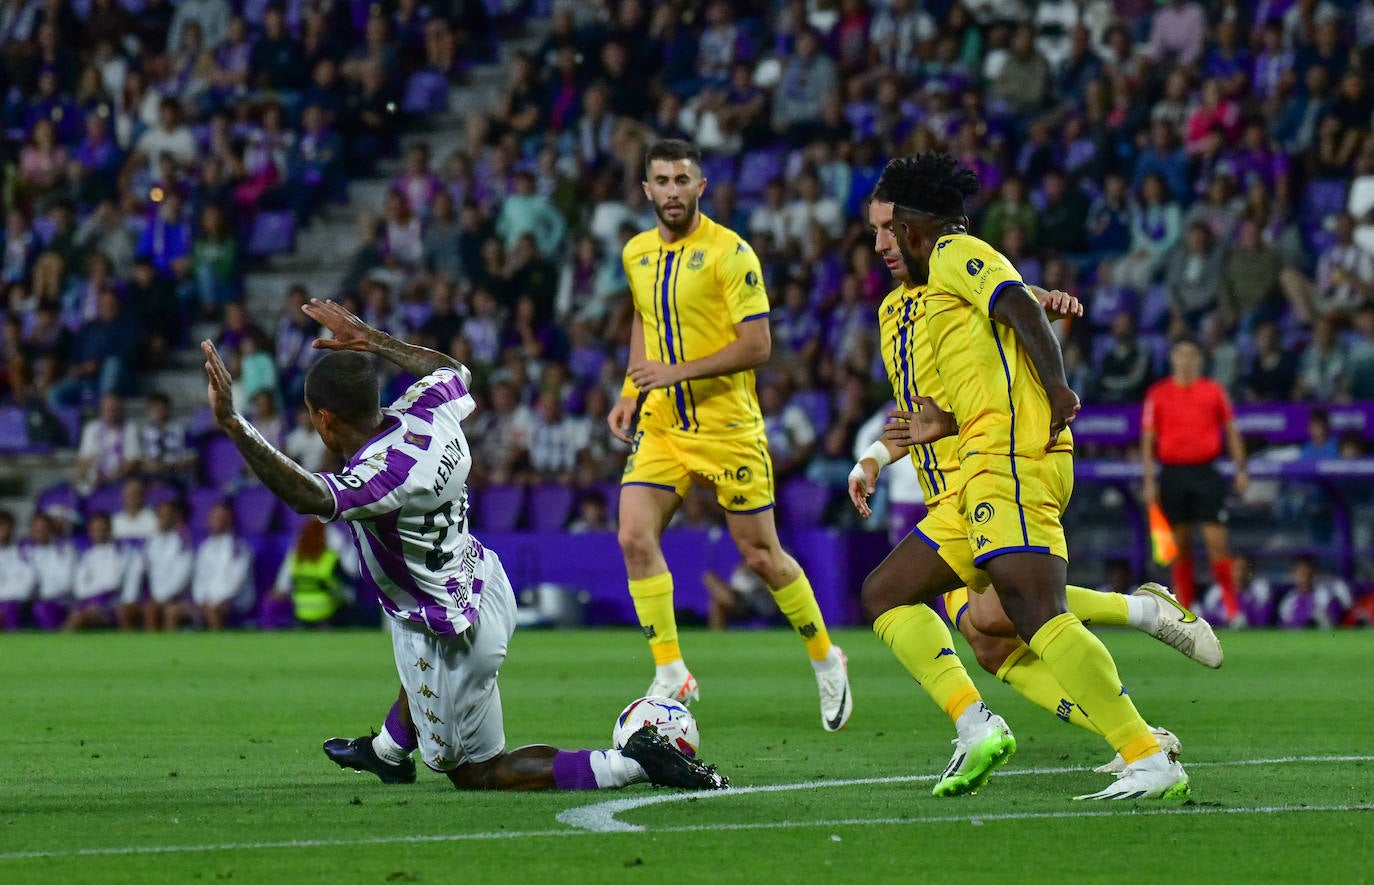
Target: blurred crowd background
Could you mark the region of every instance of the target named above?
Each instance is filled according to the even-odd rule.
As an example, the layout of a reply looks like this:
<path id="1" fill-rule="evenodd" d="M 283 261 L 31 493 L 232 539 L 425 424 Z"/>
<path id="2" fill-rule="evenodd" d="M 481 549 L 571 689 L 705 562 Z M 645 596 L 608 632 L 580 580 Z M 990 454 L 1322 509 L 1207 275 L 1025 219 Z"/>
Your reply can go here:
<path id="1" fill-rule="evenodd" d="M 623 452 L 604 427 L 625 368 L 630 310 L 620 246 L 655 220 L 640 187 L 642 149 L 658 137 L 690 138 L 705 151 L 705 213 L 746 236 L 760 256 L 773 305 L 773 360 L 758 376 L 786 524 L 855 526 L 842 490 L 856 450 L 868 444 L 889 398 L 875 331 L 874 309 L 893 283 L 873 253 L 864 201 L 888 157 L 942 147 L 976 170 L 985 188 L 973 205 L 975 230 L 1012 259 L 1028 281 L 1080 296 L 1088 315 L 1061 328 L 1071 381 L 1087 403 L 1133 406 L 1166 370 L 1168 343 L 1185 334 L 1204 342 L 1209 372 L 1241 403 L 1303 402 L 1316 407 L 1312 440 L 1292 457 L 1361 457 L 1367 436 L 1317 427 L 1328 406 L 1374 399 L 1374 2 L 1311 0 L 1194 3 L 1139 0 L 716 0 L 694 3 L 423 0 L 3 0 L 0 4 L 0 151 L 5 212 L 0 271 L 0 432 L 25 450 L 78 449 L 69 482 L 43 492 L 39 509 L 87 536 L 91 514 L 119 512 L 129 476 L 153 504 L 178 509 L 197 539 L 222 522 L 252 542 L 288 535 L 277 554 L 293 548 L 300 525 L 268 503 L 263 523 L 215 519 L 216 508 L 252 520 L 259 492 L 194 400 L 160 395 L 154 381 L 207 333 L 229 358 L 242 406 L 262 431 L 313 470 L 332 466 L 299 407 L 315 327 L 298 309 L 306 298 L 338 298 L 378 328 L 450 353 L 473 369 L 482 410 L 472 419 L 476 488 L 491 492 L 484 528 L 612 527 Z M 253 275 L 331 212 L 356 220 L 356 241 L 337 289 L 294 287 L 268 309 L 249 309 Z M 1249 504 L 1258 512 L 1305 519 L 1324 505 L 1311 491 L 1261 483 Z M 469 108 L 461 99 L 474 71 L 494 64 L 506 80 L 494 105 Z M 389 183 L 376 203 L 349 202 L 350 183 L 382 177 Z M 459 109 L 460 139 L 425 138 L 451 106 Z M 709 526 L 710 507 L 691 500 L 681 520 Z M 1124 447 L 1086 446 L 1085 456 L 1122 456 Z"/>

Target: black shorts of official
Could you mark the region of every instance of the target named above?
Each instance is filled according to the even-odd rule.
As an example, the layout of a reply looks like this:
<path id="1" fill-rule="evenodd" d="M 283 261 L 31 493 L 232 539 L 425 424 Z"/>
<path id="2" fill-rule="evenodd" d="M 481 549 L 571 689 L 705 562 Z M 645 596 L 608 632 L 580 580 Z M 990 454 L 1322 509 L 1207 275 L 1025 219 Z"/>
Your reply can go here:
<path id="1" fill-rule="evenodd" d="M 1161 466 L 1158 481 L 1160 506 L 1170 524 L 1225 523 L 1227 518 L 1226 506 L 1229 485 L 1211 462 L 1202 464 Z"/>

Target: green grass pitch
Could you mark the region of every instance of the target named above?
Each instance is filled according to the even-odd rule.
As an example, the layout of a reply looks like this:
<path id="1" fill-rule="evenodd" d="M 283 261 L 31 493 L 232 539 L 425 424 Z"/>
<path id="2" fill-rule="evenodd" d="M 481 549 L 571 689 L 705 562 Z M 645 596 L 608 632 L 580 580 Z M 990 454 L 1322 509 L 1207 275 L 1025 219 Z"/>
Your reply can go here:
<path id="1" fill-rule="evenodd" d="M 799 642 L 785 632 L 686 633 L 682 643 L 704 693 L 694 710 L 702 728 L 704 757 L 721 765 L 736 785 L 784 787 L 699 798 L 641 787 L 603 793 L 461 794 L 423 767 L 416 785 L 390 787 L 332 766 L 319 750 L 325 737 L 356 735 L 380 724 L 397 686 L 388 641 L 381 633 L 171 635 L 7 636 L 0 640 L 5 723 L 0 762 L 0 882 L 497 882 L 704 881 L 1088 881 L 1366 881 L 1374 879 L 1374 711 L 1373 638 L 1365 632 L 1226 635 L 1226 667 L 1210 672 L 1136 633 L 1103 632 L 1136 702 L 1148 718 L 1179 733 L 1195 791 L 1189 804 L 1084 805 L 1068 799 L 1104 781 L 1087 770 L 1110 755 L 1101 742 L 1033 707 L 981 672 L 974 677 L 1019 736 L 1019 755 L 976 796 L 938 801 L 929 795 L 930 777 L 948 761 L 952 728 L 871 633 L 855 630 L 836 635 L 849 655 L 857 712 L 842 734 L 821 731 L 814 682 Z M 651 675 L 647 648 L 634 630 L 517 633 L 501 680 L 510 745 L 543 741 L 571 748 L 605 746 L 619 708 L 642 691 Z M 610 800 L 652 798 L 671 800 L 583 818 L 641 829 L 592 833 L 559 820 L 560 813 Z"/>

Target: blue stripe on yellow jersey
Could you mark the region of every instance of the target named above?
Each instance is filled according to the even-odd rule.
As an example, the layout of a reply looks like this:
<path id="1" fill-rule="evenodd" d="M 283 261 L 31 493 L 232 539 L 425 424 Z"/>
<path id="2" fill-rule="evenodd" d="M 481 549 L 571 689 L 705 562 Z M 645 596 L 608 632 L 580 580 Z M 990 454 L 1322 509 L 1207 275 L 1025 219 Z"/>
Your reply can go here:
<path id="1" fill-rule="evenodd" d="M 1043 458 L 1049 437 L 1050 410 L 1047 396 L 1029 357 L 1012 331 L 991 318 L 998 297 L 1021 286 L 1022 278 L 1012 264 L 983 240 L 959 233 L 941 238 L 931 258 L 927 292 L 922 300 L 927 316 L 926 327 L 941 379 L 950 394 L 950 407 L 959 423 L 958 456 L 989 455 Z M 1072 435 L 1065 430 L 1053 451 L 1072 451 Z"/>
<path id="2" fill-rule="evenodd" d="M 941 381 L 928 354 L 928 335 L 925 328 L 924 288 L 899 286 L 887 295 L 879 308 L 879 324 L 884 362 L 895 401 L 902 409 L 915 410 L 915 396 L 930 396 L 944 406 L 948 401 Z M 932 444 L 911 447 L 908 452 L 929 507 L 958 492 L 957 441 L 951 437 Z"/>
<path id="3" fill-rule="evenodd" d="M 646 359 L 673 365 L 711 355 L 737 339 L 735 324 L 767 319 L 770 308 L 758 257 L 739 235 L 702 215 L 697 231 L 671 244 L 663 242 L 657 228 L 635 235 L 624 247 L 622 259 L 634 303 L 643 325 Z M 728 375 L 694 380 L 650 393 L 641 408 L 639 426 L 678 433 L 735 436 L 759 432 L 764 425 L 755 390 L 754 372 L 749 370 Z M 622 394 L 637 395 L 627 378 Z"/>

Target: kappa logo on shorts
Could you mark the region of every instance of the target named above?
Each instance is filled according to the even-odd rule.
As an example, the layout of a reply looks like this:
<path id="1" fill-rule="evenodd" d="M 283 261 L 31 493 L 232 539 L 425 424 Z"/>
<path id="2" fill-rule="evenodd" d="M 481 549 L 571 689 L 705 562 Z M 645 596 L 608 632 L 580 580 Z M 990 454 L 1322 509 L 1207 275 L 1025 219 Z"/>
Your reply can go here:
<path id="1" fill-rule="evenodd" d="M 435 733 L 431 733 L 430 738 L 432 742 L 442 747 L 446 748 L 450 745 Z"/>
<path id="2" fill-rule="evenodd" d="M 688 270 L 700 270 L 704 266 L 705 260 L 705 250 L 695 250 L 690 257 L 686 265 Z"/>
<path id="3" fill-rule="evenodd" d="M 415 665 L 423 672 L 433 669 L 433 665 L 424 658 L 418 658 Z"/>
<path id="4" fill-rule="evenodd" d="M 970 258 L 966 264 L 966 270 L 970 276 L 975 276 L 981 271 L 984 266 L 984 262 L 982 260 L 975 258 Z"/>
<path id="5" fill-rule="evenodd" d="M 439 697 L 436 693 L 431 690 L 428 685 L 422 684 L 418 692 L 420 696 L 433 699 Z"/>
<path id="6" fill-rule="evenodd" d="M 736 495 L 731 499 L 731 504 L 736 507 L 744 505 L 747 501 L 746 497 L 742 495 Z"/>
<path id="7" fill-rule="evenodd" d="M 455 761 L 443 755 L 437 755 L 433 757 L 432 762 L 433 767 L 442 769 L 447 767 Z"/>
<path id="8" fill-rule="evenodd" d="M 980 550 L 991 543 L 987 537 L 980 535 L 976 538 L 975 545 L 976 550 Z"/>
<path id="9" fill-rule="evenodd" d="M 976 525 L 983 525 L 988 523 L 995 515 L 995 510 L 993 506 L 985 501 L 976 505 L 969 520 Z"/>
<path id="10" fill-rule="evenodd" d="M 439 717 L 430 709 L 426 707 L 424 714 L 428 721 L 433 724 L 444 724 L 444 720 Z"/>

